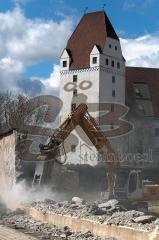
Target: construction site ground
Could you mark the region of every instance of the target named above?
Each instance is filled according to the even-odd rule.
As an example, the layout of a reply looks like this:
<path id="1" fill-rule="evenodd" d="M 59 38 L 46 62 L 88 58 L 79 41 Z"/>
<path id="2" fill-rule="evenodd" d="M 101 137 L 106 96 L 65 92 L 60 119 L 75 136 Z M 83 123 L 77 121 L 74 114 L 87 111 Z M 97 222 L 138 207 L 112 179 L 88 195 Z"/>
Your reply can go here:
<path id="1" fill-rule="evenodd" d="M 47 222 L 43 221 L 38 221 L 18 210 L 18 211 L 13 212 L 4 216 L 1 220 L 1 224 L 3 224 L 4 225 L 0 225 L 0 240 L 38 240 L 36 239 L 45 240 L 75 240 L 77 239 L 82 240 L 86 239 L 91 240 L 115 240 L 117 239 L 111 238 L 103 238 L 94 236 L 91 232 L 87 231 L 83 232 L 78 232 L 74 233 L 66 226 L 62 228 L 58 228 L 57 226 L 48 224 Z M 8 238 L 4 238 L 5 236 L 9 236 Z"/>
<path id="2" fill-rule="evenodd" d="M 0 240 L 37 240 L 37 238 L 33 237 L 29 235 L 30 236 L 26 235 L 26 234 L 14 229 L 1 225 L 0 226 Z"/>
<path id="3" fill-rule="evenodd" d="M 14 234 L 23 233 L 18 239 L 26 239 L 35 240 L 33 239 L 48 240 L 77 240 L 75 239 L 84 240 L 86 239 L 91 240 L 124 240 L 128 238 L 135 240 L 138 239 L 146 240 L 148 239 L 159 240 L 159 219 L 157 215 L 149 214 L 145 214 L 142 212 L 134 210 L 127 210 L 116 200 L 89 203 L 75 196 L 70 202 L 58 202 L 48 199 L 44 201 L 40 201 L 25 205 L 23 209 L 18 209 L 15 211 L 9 211 L 1 216 L 0 221 L 2 232 L 0 236 L 0 240 L 3 240 L 5 230 L 6 228 L 6 235 L 8 227 L 14 229 Z M 152 233 L 156 236 L 152 238 Z M 7 239 L 17 239 L 8 237 Z M 3 229 L 2 225 L 5 226 Z"/>

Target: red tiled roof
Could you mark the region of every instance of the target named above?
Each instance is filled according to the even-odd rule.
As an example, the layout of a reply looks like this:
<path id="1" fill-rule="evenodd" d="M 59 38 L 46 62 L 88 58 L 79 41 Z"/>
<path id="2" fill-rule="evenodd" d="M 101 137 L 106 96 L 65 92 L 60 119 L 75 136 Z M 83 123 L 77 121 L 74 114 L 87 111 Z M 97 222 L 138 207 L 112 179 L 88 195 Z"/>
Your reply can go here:
<path id="1" fill-rule="evenodd" d="M 99 11 L 101 12 L 96 12 L 84 14 L 75 30 L 72 35 L 68 41 L 66 48 L 67 49 L 71 52 L 72 60 L 72 62 L 70 66 L 70 69 L 77 69 L 86 68 L 90 66 L 90 54 L 94 46 L 95 45 L 96 45 L 102 50 L 103 50 L 106 39 L 107 36 L 113 38 L 117 40 L 119 40 L 117 35 L 107 16 L 104 11 Z"/>
<path id="2" fill-rule="evenodd" d="M 126 87 L 127 103 L 131 105 L 131 101 L 135 101 L 135 98 L 133 84 L 135 82 L 142 82 L 147 83 L 149 89 L 150 95 L 152 101 L 152 105 L 155 117 L 159 117 L 159 69 L 151 68 L 132 67 L 126 67 Z"/>

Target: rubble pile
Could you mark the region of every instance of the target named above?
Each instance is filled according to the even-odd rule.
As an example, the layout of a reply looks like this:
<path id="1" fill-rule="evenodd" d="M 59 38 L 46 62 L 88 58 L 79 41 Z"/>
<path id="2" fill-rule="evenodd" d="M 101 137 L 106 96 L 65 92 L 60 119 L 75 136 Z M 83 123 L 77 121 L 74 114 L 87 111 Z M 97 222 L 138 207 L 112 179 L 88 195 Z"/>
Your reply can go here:
<path id="1" fill-rule="evenodd" d="M 74 233 L 66 226 L 64 228 L 60 229 L 55 226 L 51 226 L 45 222 L 43 222 L 37 221 L 26 215 L 25 214 L 22 210 L 17 210 L 17 211 L 9 213 L 1 218 L 0 223 L 7 226 L 18 230 L 23 232 L 34 236 L 42 240 L 46 239 L 49 240 L 63 240 L 61 239 L 68 240 L 78 240 L 76 239 L 83 240 L 85 239 L 90 240 L 115 240 L 117 239 L 111 238 L 102 238 L 93 236 L 90 231 L 86 232 L 82 232 Z"/>
<path id="2" fill-rule="evenodd" d="M 71 202 L 66 201 L 64 202 L 58 202 L 58 203 L 52 200 L 46 199 L 45 201 L 41 202 L 33 202 L 30 206 L 44 213 L 54 213 L 58 214 L 74 216 L 75 217 L 88 219 L 92 220 L 109 225 L 121 225 L 121 226 L 125 225 L 127 226 L 145 230 L 151 230 L 155 228 L 155 227 L 159 225 L 159 219 L 154 216 L 150 215 L 146 215 L 142 212 L 134 210 L 129 210 L 129 211 L 124 207 L 116 200 L 115 199 L 103 202 L 96 202 L 91 204 L 77 197 L 74 197 Z"/>
<path id="3" fill-rule="evenodd" d="M 82 218 L 93 220 L 97 222 L 109 225 L 119 225 L 123 226 L 123 225 L 131 227 L 138 229 L 148 230 L 152 230 L 159 226 L 159 219 L 154 216 L 150 215 L 146 215 L 142 212 L 134 210 L 128 210 L 124 207 L 116 200 L 112 200 L 99 202 L 89 203 L 82 199 L 75 196 L 69 203 L 68 201 L 62 202 L 56 202 L 47 198 L 45 201 L 37 201 L 30 204 L 29 207 L 35 208 L 43 213 L 53 213 L 72 216 Z M 51 240 L 55 239 L 59 240 L 63 239 L 70 240 L 75 240 L 77 239 L 82 240 L 86 239 L 91 240 L 108 240 L 108 238 L 102 238 L 93 236 L 91 232 L 82 232 L 74 233 L 66 226 L 61 229 L 55 226 L 50 225 L 46 222 L 37 221 L 26 215 L 24 211 L 19 209 L 13 212 L 8 213 L 5 211 L 0 216 L 0 224 L 6 225 L 28 234 L 35 236 L 39 239 L 43 240 L 46 239 Z M 109 238 L 109 240 L 116 240 L 118 239 Z M 2 204 L 2 209 L 4 207 Z"/>

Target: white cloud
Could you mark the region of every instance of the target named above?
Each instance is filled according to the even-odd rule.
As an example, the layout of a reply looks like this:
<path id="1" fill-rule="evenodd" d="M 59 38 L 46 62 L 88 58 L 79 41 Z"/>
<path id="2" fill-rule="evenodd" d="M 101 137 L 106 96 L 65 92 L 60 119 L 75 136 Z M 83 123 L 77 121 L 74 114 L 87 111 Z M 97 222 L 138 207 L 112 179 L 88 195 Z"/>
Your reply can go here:
<path id="1" fill-rule="evenodd" d="M 42 80 L 43 84 L 48 87 L 51 88 L 57 88 L 55 89 L 59 88 L 60 80 L 60 66 L 58 65 L 54 65 L 53 70 L 53 71 L 48 79 Z"/>
<path id="2" fill-rule="evenodd" d="M 159 34 L 155 34 L 157 35 L 146 35 L 139 37 L 135 39 L 121 39 L 120 38 L 122 47 L 123 53 L 123 54 L 127 62 L 127 65 L 133 66 L 144 67 L 154 67 L 159 68 Z"/>
<path id="3" fill-rule="evenodd" d="M 33 64 L 37 64 L 38 62 L 50 59 L 53 60 L 58 59 L 64 47 L 69 36 L 72 31 L 73 26 L 73 22 L 71 18 L 66 17 L 62 20 L 58 22 L 52 20 L 36 19 L 30 19 L 25 16 L 24 13 L 20 7 L 16 7 L 11 11 L 0 13 L 0 74 L 0 78 L 1 90 L 6 90 L 10 84 L 10 89 L 13 89 L 12 86 L 16 88 L 17 80 L 21 78 L 21 74 L 27 69 L 27 67 Z M 52 73 L 51 79 L 55 81 L 54 73 Z M 58 83 L 50 83 L 55 86 Z M 54 68 L 57 69 L 57 67 Z"/>
<path id="4" fill-rule="evenodd" d="M 58 58 L 62 50 L 65 45 L 67 39 L 71 32 L 73 24 L 71 18 L 66 18 L 60 22 L 56 22 L 51 20 L 36 19 L 32 20 L 25 17 L 21 9 L 19 7 L 12 10 L 14 11 L 9 11 L 5 13 L 0 13 L 0 21 L 1 23 L 0 28 L 0 32 L 1 46 L 3 43 L 3 48 L 1 51 L 1 55 L 4 54 L 21 61 L 25 64 L 29 64 L 36 63 L 41 60 L 48 59 L 53 59 Z"/>
<path id="5" fill-rule="evenodd" d="M 35 90 L 38 95 L 39 94 L 53 94 L 58 95 L 60 82 L 60 66 L 54 63 L 52 72 L 48 78 L 44 79 L 45 78 L 33 77 L 29 79 L 29 81 L 32 82 L 32 86 L 33 84 L 34 86 L 35 82 L 38 87 L 38 92 L 33 88 L 29 95 L 35 95 Z M 26 89 L 25 85 L 22 85 L 21 83 L 22 88 Z M 28 88 L 26 93 L 30 92 Z M 28 80 L 28 79 L 26 80 L 27 82 Z"/>
<path id="6" fill-rule="evenodd" d="M 0 59 L 0 90 L 4 90 L 5 91 L 9 90 L 16 91 L 18 90 L 16 84 L 14 84 L 14 81 L 19 78 L 19 76 L 23 71 L 24 70 L 23 65 L 20 61 L 13 59 L 9 57 L 5 57 Z"/>

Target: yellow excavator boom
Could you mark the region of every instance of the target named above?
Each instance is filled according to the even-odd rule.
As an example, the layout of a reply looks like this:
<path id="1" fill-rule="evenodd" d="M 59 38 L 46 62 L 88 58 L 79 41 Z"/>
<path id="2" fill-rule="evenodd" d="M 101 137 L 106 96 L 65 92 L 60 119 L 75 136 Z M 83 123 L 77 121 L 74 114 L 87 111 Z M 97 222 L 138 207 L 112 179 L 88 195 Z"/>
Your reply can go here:
<path id="1" fill-rule="evenodd" d="M 80 104 L 76 109 L 71 112 L 68 116 L 61 124 L 58 129 L 55 133 L 50 139 L 49 143 L 46 145 L 41 145 L 40 147 L 42 155 L 43 154 L 52 154 L 52 156 L 56 156 L 58 147 L 62 144 L 69 135 L 75 128 L 76 126 L 80 126 L 86 134 L 92 143 L 100 153 L 103 157 L 103 161 L 105 161 L 105 165 L 107 169 L 108 192 L 110 197 L 114 196 L 113 195 L 114 178 L 115 174 L 115 169 L 120 166 L 119 165 L 119 161 L 113 161 L 113 159 L 118 159 L 111 146 L 109 141 L 108 140 L 103 134 L 98 124 L 94 118 L 89 114 L 87 105 L 85 104 Z M 114 157 L 110 159 L 109 158 L 108 156 L 112 155 L 113 153 Z"/>

